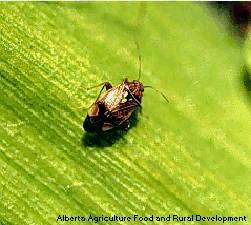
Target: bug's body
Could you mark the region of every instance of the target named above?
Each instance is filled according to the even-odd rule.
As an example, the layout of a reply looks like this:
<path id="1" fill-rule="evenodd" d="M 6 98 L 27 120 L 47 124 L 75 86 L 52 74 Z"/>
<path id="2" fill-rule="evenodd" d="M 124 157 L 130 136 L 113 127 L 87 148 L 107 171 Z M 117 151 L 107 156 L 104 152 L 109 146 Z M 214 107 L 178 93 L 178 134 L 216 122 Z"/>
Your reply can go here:
<path id="1" fill-rule="evenodd" d="M 124 129 L 128 129 L 130 125 L 129 119 L 131 116 L 134 110 L 141 106 L 141 100 L 143 96 L 144 88 L 151 88 L 160 93 L 164 99 L 168 102 L 168 100 L 163 93 L 159 91 L 151 86 L 145 86 L 139 81 L 141 76 L 141 56 L 139 53 L 139 73 L 138 80 L 129 81 L 126 78 L 120 85 L 113 87 L 108 81 L 96 86 L 103 86 L 100 92 L 101 93 L 105 86 L 106 92 L 101 97 L 99 95 L 95 103 L 91 106 L 89 111 L 84 121 L 83 128 L 88 132 L 98 133 L 105 131 L 110 130 L 117 127 L 123 127 Z M 139 44 L 136 42 L 138 50 L 139 50 Z"/>
<path id="2" fill-rule="evenodd" d="M 109 83 L 105 82 L 103 87 L 106 87 L 106 91 L 91 107 L 88 113 L 83 125 L 84 129 L 88 132 L 100 132 L 109 130 L 117 127 L 123 125 L 126 129 L 130 127 L 129 119 L 133 111 L 141 105 L 141 100 L 143 95 L 144 87 L 142 83 L 138 80 L 128 81 L 126 78 L 123 83 L 119 85 L 114 87 Z"/>

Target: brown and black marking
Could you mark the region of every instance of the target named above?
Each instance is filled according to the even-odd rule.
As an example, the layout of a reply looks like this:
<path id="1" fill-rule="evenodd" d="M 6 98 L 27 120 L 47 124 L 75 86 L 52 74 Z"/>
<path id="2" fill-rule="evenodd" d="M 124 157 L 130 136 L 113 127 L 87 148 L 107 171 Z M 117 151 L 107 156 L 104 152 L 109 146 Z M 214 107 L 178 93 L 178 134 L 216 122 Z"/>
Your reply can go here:
<path id="1" fill-rule="evenodd" d="M 126 131 L 130 126 L 129 119 L 134 110 L 141 106 L 141 101 L 144 91 L 144 87 L 142 83 L 137 80 L 129 81 L 126 78 L 123 83 L 119 85 L 114 87 L 108 82 L 102 83 L 103 87 L 102 86 L 101 93 L 104 87 L 106 91 L 102 97 L 99 96 L 96 101 L 91 107 L 87 115 L 83 125 L 84 129 L 88 132 L 92 133 L 92 132 L 96 133 L 105 131 L 110 130 L 117 127 L 123 127 Z"/>

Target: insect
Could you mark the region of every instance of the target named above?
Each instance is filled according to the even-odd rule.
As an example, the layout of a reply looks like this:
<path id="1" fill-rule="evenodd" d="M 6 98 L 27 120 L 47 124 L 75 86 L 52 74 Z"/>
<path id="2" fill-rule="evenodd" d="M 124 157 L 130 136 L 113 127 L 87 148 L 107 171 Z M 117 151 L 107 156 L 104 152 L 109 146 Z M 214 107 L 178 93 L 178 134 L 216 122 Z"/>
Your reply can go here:
<path id="1" fill-rule="evenodd" d="M 130 126 L 130 122 L 129 120 L 134 110 L 141 107 L 141 101 L 143 96 L 144 88 L 151 88 L 159 92 L 159 91 L 151 86 L 145 86 L 139 81 L 141 76 L 141 56 L 139 53 L 139 75 L 137 80 L 129 81 L 126 77 L 120 85 L 114 87 L 108 82 L 104 82 L 93 87 L 103 86 L 95 102 L 91 106 L 84 121 L 83 126 L 86 132 L 97 133 L 107 131 L 116 128 L 120 127 L 124 129 L 124 130 L 128 130 Z M 101 97 L 101 94 L 105 87 L 106 91 Z M 160 92 L 167 102 L 168 101 L 164 94 Z"/>

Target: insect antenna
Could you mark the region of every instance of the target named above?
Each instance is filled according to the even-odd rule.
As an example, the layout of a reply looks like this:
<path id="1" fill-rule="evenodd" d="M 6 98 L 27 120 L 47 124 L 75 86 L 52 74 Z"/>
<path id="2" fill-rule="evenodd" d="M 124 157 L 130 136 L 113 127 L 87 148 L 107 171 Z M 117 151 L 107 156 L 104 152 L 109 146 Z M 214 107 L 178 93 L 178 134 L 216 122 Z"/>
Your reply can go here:
<path id="1" fill-rule="evenodd" d="M 161 94 L 163 98 L 167 101 L 168 104 L 169 102 L 169 101 L 166 96 L 165 96 L 163 92 L 160 91 L 152 86 L 148 85 L 149 86 L 144 86 L 144 88 L 150 88 Z"/>
<path id="2" fill-rule="evenodd" d="M 139 68 L 138 81 L 140 80 L 141 76 L 141 56 L 140 47 L 138 41 L 135 40 L 136 46 L 137 46 L 138 54 L 138 58 Z"/>

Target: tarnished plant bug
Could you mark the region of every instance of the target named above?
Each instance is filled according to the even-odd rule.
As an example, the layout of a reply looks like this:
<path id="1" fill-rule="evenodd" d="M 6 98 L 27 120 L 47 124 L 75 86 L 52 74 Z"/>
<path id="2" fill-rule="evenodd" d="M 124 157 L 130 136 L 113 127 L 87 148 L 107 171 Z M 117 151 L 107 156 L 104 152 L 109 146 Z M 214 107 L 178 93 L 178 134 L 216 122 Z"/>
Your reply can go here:
<path id="1" fill-rule="evenodd" d="M 129 81 L 126 77 L 122 83 L 116 86 L 112 86 L 110 82 L 104 82 L 93 87 L 103 86 L 95 102 L 91 106 L 84 121 L 83 126 L 86 132 L 95 133 L 103 132 L 110 130 L 114 128 L 120 127 L 126 130 L 130 127 L 129 119 L 134 111 L 141 106 L 141 101 L 143 96 L 144 88 L 151 88 L 159 92 L 168 103 L 168 100 L 163 93 L 156 89 L 151 86 L 145 86 L 140 82 L 141 74 L 141 56 L 138 43 L 137 46 L 139 53 L 139 72 L 137 80 Z M 101 95 L 105 87 L 106 90 L 102 96 Z"/>

